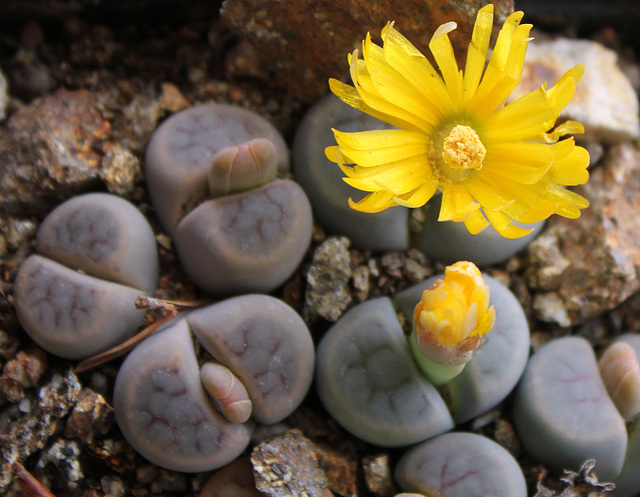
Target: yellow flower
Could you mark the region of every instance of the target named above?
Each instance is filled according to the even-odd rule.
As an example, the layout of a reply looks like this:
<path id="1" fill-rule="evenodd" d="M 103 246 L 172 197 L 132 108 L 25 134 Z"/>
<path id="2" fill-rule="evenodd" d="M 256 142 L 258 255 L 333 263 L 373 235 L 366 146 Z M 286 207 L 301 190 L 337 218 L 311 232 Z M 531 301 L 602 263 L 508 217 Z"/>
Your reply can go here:
<path id="1" fill-rule="evenodd" d="M 432 361 L 445 365 L 460 365 L 466 363 L 471 357 L 471 353 L 483 343 L 483 336 L 491 330 L 495 320 L 495 311 L 492 305 L 489 309 L 489 289 L 478 268 L 472 262 L 462 261 L 446 267 L 444 279 L 436 281 L 432 287 L 424 292 L 421 300 L 414 310 L 414 338 L 421 354 Z"/>
<path id="2" fill-rule="evenodd" d="M 457 27 L 453 21 L 439 26 L 428 45 L 440 72 L 389 22 L 382 32 L 383 47 L 373 44 L 369 35 L 363 43 L 363 60 L 358 58 L 358 49 L 348 56 L 353 87 L 333 79 L 329 81 L 331 90 L 348 105 L 399 128 L 349 133 L 333 130 L 338 145 L 326 149 L 327 157 L 341 166 L 347 183 L 356 188 L 371 193 L 358 203 L 348 200 L 352 208 L 366 212 L 378 212 L 395 205 L 420 208 L 439 190 L 443 193 L 439 221 L 463 222 L 473 235 L 491 224 L 505 238 L 518 238 L 532 231 L 513 225 L 512 220 L 527 223 L 541 221 L 554 214 L 576 219 L 588 204 L 586 199 L 560 186 L 584 184 L 588 179 L 589 155 L 584 148 L 576 146 L 573 137 L 558 141 L 567 134 L 584 132 L 581 124 L 570 121 L 554 128 L 558 116 L 574 95 L 576 83 L 583 73 L 583 65 L 572 68 L 549 90 L 544 86 L 506 105 L 502 104 L 520 81 L 531 25 L 520 25 L 523 13 L 517 12 L 509 16 L 501 30 L 486 69 L 485 65 L 493 22 L 493 5 L 488 5 L 479 10 L 468 51 L 464 72 L 459 70 L 448 34 Z"/>

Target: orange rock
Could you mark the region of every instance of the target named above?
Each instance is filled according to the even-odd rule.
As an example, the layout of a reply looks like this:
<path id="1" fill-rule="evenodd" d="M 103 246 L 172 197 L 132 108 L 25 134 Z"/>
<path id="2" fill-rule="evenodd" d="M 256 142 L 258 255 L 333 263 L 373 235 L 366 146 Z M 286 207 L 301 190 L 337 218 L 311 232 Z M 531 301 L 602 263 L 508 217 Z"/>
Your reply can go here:
<path id="1" fill-rule="evenodd" d="M 225 0 L 221 10 L 221 19 L 234 33 L 250 42 L 258 52 L 268 70 L 263 77 L 310 102 L 328 93 L 328 77 L 343 78 L 348 74 L 347 53 L 360 46 L 368 31 L 379 42 L 380 32 L 388 21 L 395 21 L 395 26 L 422 51 L 426 52 L 432 34 L 439 25 L 455 20 L 459 27 L 450 39 L 459 55 L 465 53 L 470 39 L 477 10 L 489 2 L 481 0 L 367 0 L 357 0 L 349 2 L 292 0 L 285 2 L 274 0 Z M 495 18 L 494 35 L 513 9 L 513 0 L 499 0 L 494 2 Z"/>

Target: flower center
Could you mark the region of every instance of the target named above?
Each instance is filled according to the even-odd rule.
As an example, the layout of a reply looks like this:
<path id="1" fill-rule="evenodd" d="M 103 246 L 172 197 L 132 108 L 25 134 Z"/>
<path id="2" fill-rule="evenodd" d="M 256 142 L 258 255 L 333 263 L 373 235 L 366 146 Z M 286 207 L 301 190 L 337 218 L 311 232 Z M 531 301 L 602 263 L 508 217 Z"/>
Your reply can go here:
<path id="1" fill-rule="evenodd" d="M 442 156 L 445 163 L 453 169 L 460 169 L 464 170 L 475 169 L 480 169 L 486 154 L 486 150 L 475 130 L 468 126 L 464 125 L 455 125 L 443 142 Z"/>

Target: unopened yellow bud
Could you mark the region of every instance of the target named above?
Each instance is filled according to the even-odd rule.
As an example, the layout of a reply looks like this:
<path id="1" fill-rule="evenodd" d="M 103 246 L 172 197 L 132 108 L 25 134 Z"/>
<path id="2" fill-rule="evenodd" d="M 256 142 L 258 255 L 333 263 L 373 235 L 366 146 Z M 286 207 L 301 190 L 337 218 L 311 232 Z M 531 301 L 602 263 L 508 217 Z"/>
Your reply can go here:
<path id="1" fill-rule="evenodd" d="M 417 348 L 423 356 L 436 363 L 448 366 L 459 366 L 465 364 L 471 357 L 471 353 L 483 343 L 483 337 L 493 326 L 495 319 L 495 311 L 493 306 L 489 307 L 489 289 L 478 268 L 472 262 L 462 261 L 447 267 L 444 279 L 436 281 L 432 287 L 424 292 L 421 300 L 414 310 L 414 337 Z"/>

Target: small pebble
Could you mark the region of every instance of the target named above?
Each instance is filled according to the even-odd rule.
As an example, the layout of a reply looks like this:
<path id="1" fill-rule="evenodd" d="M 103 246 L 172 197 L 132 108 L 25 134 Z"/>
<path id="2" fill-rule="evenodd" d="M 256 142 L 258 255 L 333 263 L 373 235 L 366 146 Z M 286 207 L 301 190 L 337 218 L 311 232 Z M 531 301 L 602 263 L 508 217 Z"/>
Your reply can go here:
<path id="1" fill-rule="evenodd" d="M 0 376 L 0 394 L 7 400 L 14 403 L 20 401 L 24 396 L 24 389 L 36 386 L 47 367 L 47 360 L 46 353 L 41 349 L 36 347 L 32 347 L 24 351 L 20 351 L 16 356 L 4 365 L 2 376 Z"/>
<path id="2" fill-rule="evenodd" d="M 163 109 L 173 113 L 177 112 L 189 106 L 189 102 L 175 85 L 171 83 L 166 82 L 161 85 L 160 105 Z"/>
<path id="3" fill-rule="evenodd" d="M 337 494 L 346 497 L 357 497 L 358 475 L 358 462 L 354 451 L 348 450 L 348 446 L 336 447 L 321 439 L 315 443 L 316 447 L 316 453 L 320 467 L 326 476 L 328 488 Z"/>
<path id="4" fill-rule="evenodd" d="M 151 493 L 160 494 L 172 492 L 184 494 L 188 488 L 187 483 L 186 475 L 183 473 L 173 471 L 169 471 L 165 469 L 159 469 L 151 485 Z"/>
<path id="5" fill-rule="evenodd" d="M 75 406 L 68 419 L 64 433 L 65 437 L 77 439 L 86 445 L 92 444 L 95 439 L 105 435 L 114 423 L 113 410 L 102 396 L 85 387 L 80 393 Z"/>
<path id="6" fill-rule="evenodd" d="M 251 461 L 257 489 L 273 497 L 322 497 L 327 487 L 327 478 L 318 465 L 318 460 L 313 443 L 304 436 L 300 430 L 294 429 L 268 439 L 253 450 L 251 456 Z"/>
<path id="7" fill-rule="evenodd" d="M 367 266 L 362 265 L 354 268 L 352 272 L 352 282 L 354 290 L 355 296 L 360 302 L 366 301 L 370 288 L 370 272 Z"/>
<path id="8" fill-rule="evenodd" d="M 127 196 L 132 194 L 136 186 L 136 182 L 140 180 L 142 176 L 142 169 L 139 160 L 129 149 L 125 148 L 118 144 L 113 144 L 107 151 L 104 156 L 101 165 L 100 175 L 110 193 L 123 196 Z"/>
<path id="9" fill-rule="evenodd" d="M 104 497 L 123 497 L 125 494 L 125 488 L 123 483 L 121 479 L 117 476 L 113 475 L 108 475 L 110 476 L 105 476 L 100 479 L 101 486 L 104 493 Z"/>
<path id="10" fill-rule="evenodd" d="M 47 449 L 42 454 L 37 464 L 40 468 L 44 468 L 48 464 L 53 464 L 64 476 L 69 483 L 69 488 L 75 488 L 84 477 L 81 460 L 81 449 L 75 441 L 68 441 L 63 438 L 59 438 Z"/>
<path id="11" fill-rule="evenodd" d="M 8 87 L 6 79 L 4 75 L 0 69 L 0 121 L 4 120 L 6 116 L 6 110 L 8 99 Z"/>
<path id="12" fill-rule="evenodd" d="M 253 470 L 249 457 L 242 457 L 215 472 L 208 480 L 200 493 L 200 497 L 267 497 L 268 494 L 259 491 L 256 487 Z"/>
<path id="13" fill-rule="evenodd" d="M 368 490 L 374 494 L 381 497 L 388 497 L 392 495 L 396 492 L 395 485 L 393 481 L 392 473 L 388 454 L 375 455 L 365 456 L 362 461 L 364 473 L 365 482 Z"/>
<path id="14" fill-rule="evenodd" d="M 348 284 L 352 274 L 348 249 L 350 241 L 344 237 L 337 238 L 333 237 L 323 242 L 315 251 L 306 277 L 307 281 L 304 314 L 307 319 L 323 318 L 331 322 L 336 322 L 351 301 Z"/>

